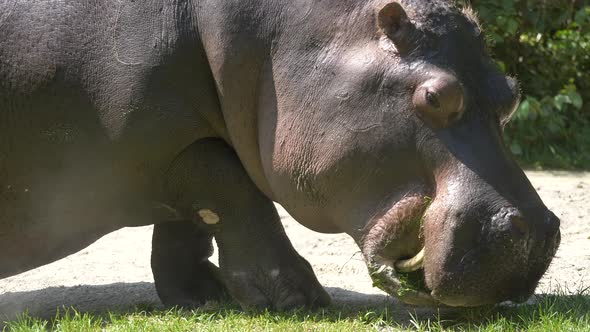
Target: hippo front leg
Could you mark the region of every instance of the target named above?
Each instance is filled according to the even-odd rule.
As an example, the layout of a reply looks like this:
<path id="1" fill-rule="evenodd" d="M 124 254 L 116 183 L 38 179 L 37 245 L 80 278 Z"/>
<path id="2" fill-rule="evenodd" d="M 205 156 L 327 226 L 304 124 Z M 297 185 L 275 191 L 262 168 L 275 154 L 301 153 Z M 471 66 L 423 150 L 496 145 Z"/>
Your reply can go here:
<path id="1" fill-rule="evenodd" d="M 166 188 L 171 198 L 168 203 L 184 215 L 192 215 L 194 225 L 200 230 L 215 236 L 219 250 L 220 274 L 231 296 L 245 308 L 266 308 L 283 309 L 301 306 L 326 305 L 331 300 L 317 280 L 309 263 L 295 251 L 285 233 L 273 203 L 258 190 L 243 168 L 239 159 L 231 148 L 221 140 L 206 139 L 197 142 L 185 150 L 170 168 L 167 178 Z M 164 246 L 172 246 L 189 248 L 203 245 L 200 241 L 181 231 L 174 238 L 166 237 Z M 182 253 L 173 254 L 171 250 L 167 264 L 169 276 L 171 270 L 178 274 L 194 270 L 185 266 L 186 262 L 178 262 L 176 269 L 172 257 L 185 257 Z M 166 286 L 169 290 L 174 284 L 171 279 Z M 186 280 L 180 274 L 178 280 Z M 166 254 L 159 259 L 166 260 Z M 203 278 L 195 275 L 197 281 Z M 194 264 L 203 264 L 195 260 Z"/>
<path id="2" fill-rule="evenodd" d="M 258 192 L 252 191 L 248 202 L 240 200 L 240 208 L 219 209 L 220 224 L 216 237 L 219 249 L 219 260 L 222 274 L 230 293 L 244 308 L 260 309 L 269 307 L 275 309 L 282 310 L 302 306 L 321 306 L 329 304 L 330 299 L 316 278 L 310 264 L 295 251 L 285 233 L 278 214 L 272 202 Z M 206 214 L 203 219 L 206 223 Z"/>
<path id="3" fill-rule="evenodd" d="M 190 221 L 180 221 L 159 224 L 154 226 L 152 245 L 151 266 L 158 295 L 163 304 L 170 307 L 175 306 L 190 308 L 199 306 L 210 300 L 227 300 L 227 293 L 217 267 L 207 259 L 213 254 L 212 234 L 202 229 Z"/>

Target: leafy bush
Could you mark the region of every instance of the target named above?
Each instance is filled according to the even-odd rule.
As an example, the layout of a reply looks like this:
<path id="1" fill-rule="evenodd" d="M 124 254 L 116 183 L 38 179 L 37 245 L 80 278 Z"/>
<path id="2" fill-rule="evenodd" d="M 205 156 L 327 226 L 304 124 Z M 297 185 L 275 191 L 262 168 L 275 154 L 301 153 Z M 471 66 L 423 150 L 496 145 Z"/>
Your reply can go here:
<path id="1" fill-rule="evenodd" d="M 521 104 L 505 131 L 505 138 L 512 151 L 522 163 L 535 166 L 577 168 L 590 168 L 590 0 L 474 0 L 470 3 L 477 11 L 487 36 L 492 53 L 501 69 L 520 80 L 523 95 Z"/>

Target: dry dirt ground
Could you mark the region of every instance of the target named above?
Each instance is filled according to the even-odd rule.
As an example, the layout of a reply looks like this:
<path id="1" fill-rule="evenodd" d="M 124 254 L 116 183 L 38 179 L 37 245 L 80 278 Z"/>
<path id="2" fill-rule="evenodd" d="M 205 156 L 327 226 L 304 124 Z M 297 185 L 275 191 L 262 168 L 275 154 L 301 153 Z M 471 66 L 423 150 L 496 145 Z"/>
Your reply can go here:
<path id="1" fill-rule="evenodd" d="M 149 261 L 150 253 L 151 227 L 124 228 L 106 236 L 80 252 L 48 265 L 0 281 L 0 321 L 10 318 L 27 310 L 32 316 L 49 317 L 55 314 L 56 308 L 73 306 L 82 311 L 131 310 L 136 306 L 148 305 L 158 307 L 160 304 L 155 292 Z M 538 293 L 554 292 L 557 288 L 573 292 L 583 287 L 590 286 L 590 173 L 542 172 L 526 172 L 548 207 L 554 211 L 561 219 L 562 242 L 556 257 L 540 285 Z M 330 235 L 315 233 L 297 224 L 284 210 L 279 209 L 287 232 L 297 250 L 310 261 L 320 281 L 326 288 L 337 304 L 381 307 L 392 304 L 392 299 L 372 286 L 358 249 L 352 240 L 346 235 Z"/>

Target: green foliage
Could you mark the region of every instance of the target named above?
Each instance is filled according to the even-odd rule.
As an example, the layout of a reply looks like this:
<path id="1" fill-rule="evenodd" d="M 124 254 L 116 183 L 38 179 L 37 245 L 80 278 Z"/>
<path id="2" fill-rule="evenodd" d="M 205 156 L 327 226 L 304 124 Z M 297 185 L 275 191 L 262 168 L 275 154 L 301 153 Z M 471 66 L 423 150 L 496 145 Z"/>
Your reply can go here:
<path id="1" fill-rule="evenodd" d="M 430 293 L 426 285 L 424 278 L 424 271 L 422 270 L 408 273 L 399 273 L 398 278 L 401 286 L 398 292 L 399 296 L 403 296 L 405 292 L 412 291 L 421 291 L 426 293 Z"/>
<path id="2" fill-rule="evenodd" d="M 516 76 L 520 81 L 523 95 L 521 104 L 505 131 L 506 140 L 513 153 L 525 164 L 536 166 L 574 168 L 590 168 L 590 0 L 474 0 L 470 2 L 478 13 L 486 34 L 491 51 L 500 68 L 508 74 Z"/>

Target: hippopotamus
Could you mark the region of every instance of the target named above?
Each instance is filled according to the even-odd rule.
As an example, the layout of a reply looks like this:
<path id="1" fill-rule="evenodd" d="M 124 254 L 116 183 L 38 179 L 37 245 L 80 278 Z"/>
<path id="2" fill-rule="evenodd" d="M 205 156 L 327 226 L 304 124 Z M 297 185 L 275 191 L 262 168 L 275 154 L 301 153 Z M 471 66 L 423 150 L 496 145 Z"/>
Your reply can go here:
<path id="1" fill-rule="evenodd" d="M 153 225 L 151 263 L 157 292 L 164 305 L 197 306 L 211 300 L 232 298 L 245 308 L 284 308 L 327 305 L 330 300 L 307 261 L 295 251 L 285 233 L 274 203 L 280 203 L 299 223 L 317 232 L 349 234 L 357 243 L 376 286 L 410 304 L 465 307 L 525 299 L 532 294 L 560 244 L 559 219 L 549 211 L 502 142 L 502 131 L 520 101 L 518 81 L 502 73 L 493 62 L 474 12 L 443 0 L 194 0 L 6 1 L 0 4 L 0 279 L 55 261 L 81 249 L 102 236 L 123 227 Z M 414 274 L 424 285 L 419 289 L 404 289 L 403 276 Z M 219 267 L 209 261 L 214 237 L 219 251 Z"/>

